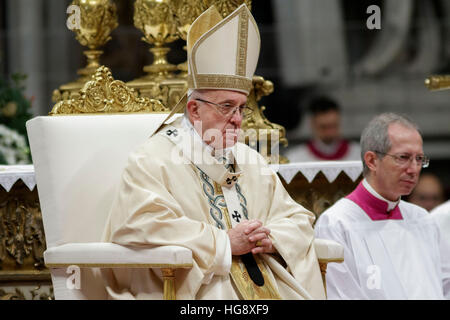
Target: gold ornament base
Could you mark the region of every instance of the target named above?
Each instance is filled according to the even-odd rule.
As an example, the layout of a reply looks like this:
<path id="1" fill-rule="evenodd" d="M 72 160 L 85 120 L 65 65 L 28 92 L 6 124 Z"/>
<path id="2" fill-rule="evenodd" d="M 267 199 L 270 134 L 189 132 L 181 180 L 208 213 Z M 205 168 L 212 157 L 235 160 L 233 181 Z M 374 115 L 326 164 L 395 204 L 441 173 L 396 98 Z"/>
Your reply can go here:
<path id="1" fill-rule="evenodd" d="M 146 76 L 131 81 L 127 83 L 127 86 L 133 89 L 137 92 L 139 97 L 146 97 L 159 100 L 162 104 L 171 110 L 177 103 L 181 99 L 183 94 L 187 88 L 187 83 L 186 79 L 182 78 L 176 76 L 172 78 L 166 78 L 150 77 Z"/>

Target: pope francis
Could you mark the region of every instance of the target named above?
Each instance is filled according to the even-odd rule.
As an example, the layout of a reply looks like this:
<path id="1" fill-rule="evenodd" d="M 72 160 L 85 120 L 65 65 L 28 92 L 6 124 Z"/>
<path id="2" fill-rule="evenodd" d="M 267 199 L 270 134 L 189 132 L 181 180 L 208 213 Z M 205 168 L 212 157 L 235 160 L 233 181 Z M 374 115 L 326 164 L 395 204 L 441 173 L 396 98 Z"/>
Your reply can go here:
<path id="1" fill-rule="evenodd" d="M 224 19 L 213 6 L 196 19 L 189 30 L 187 42 L 188 56 L 188 93 L 173 110 L 170 116 L 185 106 L 185 115 L 171 122 L 167 119 L 146 143 L 131 154 L 105 229 L 103 240 L 123 245 L 147 247 L 169 245 L 183 246 L 192 250 L 194 262 L 192 269 L 177 269 L 176 293 L 178 299 L 324 299 L 325 295 L 317 258 L 313 245 L 313 215 L 290 198 L 276 174 L 269 168 L 261 155 L 244 144 L 237 142 L 243 116 L 250 112 L 246 104 L 259 54 L 260 40 L 258 28 L 248 8 L 243 4 Z M 161 299 L 163 295 L 162 275 L 153 269 L 109 269 L 103 271 L 109 297 L 115 299 Z"/>

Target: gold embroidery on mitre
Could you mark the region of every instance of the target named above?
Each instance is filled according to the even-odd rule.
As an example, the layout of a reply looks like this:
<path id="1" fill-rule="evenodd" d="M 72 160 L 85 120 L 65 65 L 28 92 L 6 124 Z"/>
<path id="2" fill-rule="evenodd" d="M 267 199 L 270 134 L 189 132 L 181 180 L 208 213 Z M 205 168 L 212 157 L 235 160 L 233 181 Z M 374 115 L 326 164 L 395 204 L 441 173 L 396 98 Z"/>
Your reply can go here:
<path id="1" fill-rule="evenodd" d="M 198 88 L 205 89 L 207 88 L 212 89 L 228 89 L 232 90 L 245 91 L 246 93 L 250 92 L 252 85 L 252 81 L 244 77 L 229 75 L 200 74 L 197 74 L 195 84 L 192 75 L 188 75 L 187 79 L 188 83 L 188 87 L 194 89 Z"/>
<path id="2" fill-rule="evenodd" d="M 246 6 L 243 5 L 237 9 L 218 23 L 208 31 L 201 35 L 193 45 L 191 50 L 188 49 L 189 65 L 189 69 L 191 81 L 188 80 L 188 87 L 192 89 L 201 89 L 205 88 L 218 89 L 227 89 L 243 91 L 248 95 L 252 87 L 252 78 L 245 78 L 246 72 L 247 57 L 248 35 L 249 12 Z M 235 71 L 238 75 L 228 75 L 209 73 L 216 80 L 208 79 L 208 82 L 203 82 L 206 74 L 198 74 L 198 70 L 196 62 L 196 53 L 199 46 L 212 34 L 234 18 L 237 16 L 239 16 L 238 29 L 238 46 L 236 56 L 236 64 Z M 231 82 L 232 86 L 229 86 L 230 82 L 229 78 L 244 78 L 248 80 L 236 83 Z M 256 23 L 252 17 L 252 21 L 257 29 Z M 220 81 L 219 78 L 227 78 L 223 81 Z M 199 16 L 200 21 L 201 16 Z"/>
<path id="3" fill-rule="evenodd" d="M 236 75 L 242 76 L 246 77 L 246 64 L 247 56 L 248 34 L 248 20 L 249 20 L 247 11 L 243 10 L 239 15 L 238 30 L 237 58 L 236 65 Z"/>

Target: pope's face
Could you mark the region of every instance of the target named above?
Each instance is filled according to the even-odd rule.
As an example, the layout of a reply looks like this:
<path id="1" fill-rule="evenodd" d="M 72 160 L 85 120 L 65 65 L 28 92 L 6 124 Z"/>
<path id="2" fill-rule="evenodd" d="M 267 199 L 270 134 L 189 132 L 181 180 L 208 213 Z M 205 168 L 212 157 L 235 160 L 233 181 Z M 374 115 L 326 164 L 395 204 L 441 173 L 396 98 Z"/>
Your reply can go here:
<path id="1" fill-rule="evenodd" d="M 423 145 L 422 138 L 416 129 L 409 128 L 397 123 L 389 125 L 388 133 L 391 144 L 391 148 L 386 152 L 390 155 L 384 155 L 378 154 L 378 158 L 373 161 L 374 167 L 370 175 L 370 181 L 377 192 L 386 199 L 393 201 L 397 201 L 401 196 L 410 194 L 416 185 L 418 180 L 421 169 L 421 163 L 417 163 L 415 157 L 419 155 L 423 155 Z M 411 155 L 414 159 L 401 166 L 392 155 Z"/>
<path id="2" fill-rule="evenodd" d="M 221 149 L 231 147 L 237 143 L 243 117 L 239 110 L 234 109 L 245 105 L 247 101 L 247 96 L 243 93 L 235 91 L 223 90 L 202 90 L 200 95 L 195 97 L 204 101 L 192 99 L 188 102 L 188 108 L 190 112 L 190 119 L 197 131 L 201 131 L 201 136 L 204 141 L 215 149 Z M 222 108 L 214 104 L 223 105 L 231 105 L 235 111 L 229 114 L 225 114 Z"/>

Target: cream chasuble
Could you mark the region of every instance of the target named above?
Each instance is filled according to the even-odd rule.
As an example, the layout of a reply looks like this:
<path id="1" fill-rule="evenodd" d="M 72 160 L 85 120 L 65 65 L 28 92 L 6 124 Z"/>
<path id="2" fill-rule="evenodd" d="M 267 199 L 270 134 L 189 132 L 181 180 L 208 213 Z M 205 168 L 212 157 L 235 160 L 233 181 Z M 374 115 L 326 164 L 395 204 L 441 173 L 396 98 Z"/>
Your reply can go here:
<path id="1" fill-rule="evenodd" d="M 178 269 L 176 276 L 177 299 L 325 299 L 317 257 L 313 248 L 313 215 L 290 198 L 276 174 L 272 172 L 260 155 L 246 145 L 237 143 L 228 155 L 234 160 L 234 171 L 212 156 L 211 150 L 183 126 L 180 119 L 171 125 L 167 125 L 130 156 L 104 234 L 104 240 L 124 245 L 141 246 L 177 245 L 188 248 L 193 251 L 194 265 L 192 269 Z M 232 256 L 227 230 L 244 219 L 259 219 L 271 232 L 270 237 L 279 255 L 260 254 L 253 256 L 264 279 L 262 287 L 251 281 L 240 256 Z M 149 269 L 106 269 L 103 274 L 110 297 L 117 299 L 161 299 L 163 286 L 160 271 Z"/>
<path id="2" fill-rule="evenodd" d="M 367 185 L 365 180 L 347 197 L 338 201 L 321 215 L 316 224 L 315 231 L 317 237 L 336 241 L 344 246 L 344 262 L 340 264 L 329 264 L 326 275 L 328 299 L 443 299 L 450 294 L 444 291 L 444 285 L 450 281 L 450 250 L 443 241 L 435 221 L 424 209 L 401 200 L 394 208 L 388 209 L 393 203 L 381 200 Z"/>

